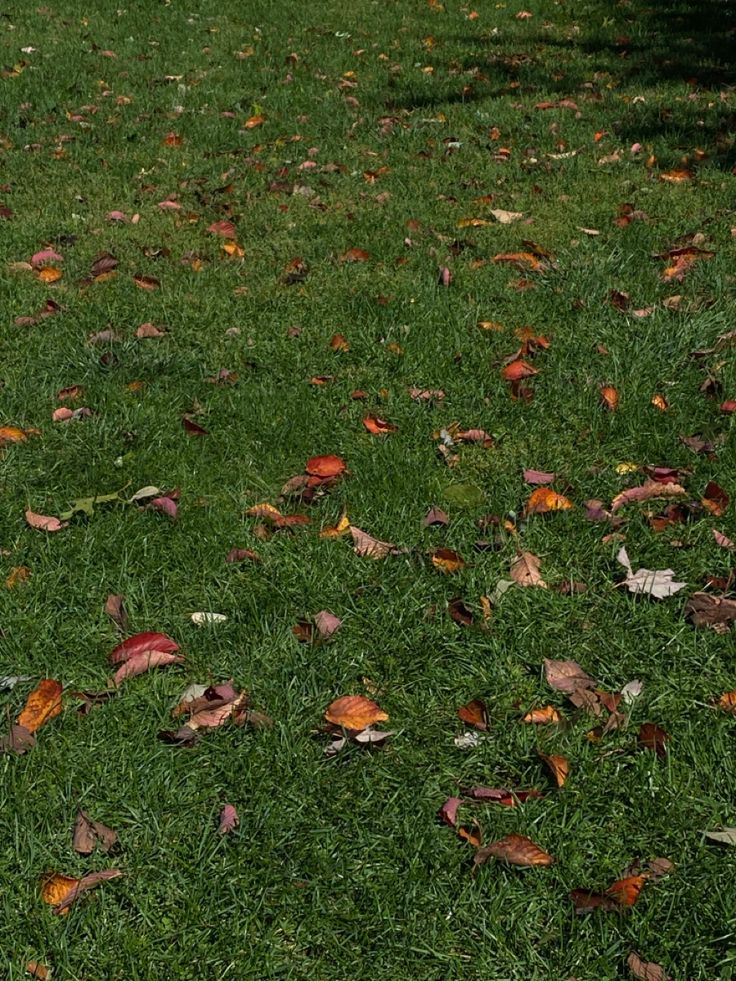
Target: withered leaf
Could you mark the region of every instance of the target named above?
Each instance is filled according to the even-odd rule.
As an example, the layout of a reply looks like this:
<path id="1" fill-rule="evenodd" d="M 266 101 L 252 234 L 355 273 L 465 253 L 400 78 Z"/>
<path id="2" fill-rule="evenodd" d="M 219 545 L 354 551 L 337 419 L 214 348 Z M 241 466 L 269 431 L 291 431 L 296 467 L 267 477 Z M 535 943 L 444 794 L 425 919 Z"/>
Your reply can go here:
<path id="1" fill-rule="evenodd" d="M 665 730 L 653 723 L 645 723 L 641 725 L 638 735 L 638 744 L 640 748 L 646 749 L 655 752 L 659 758 L 664 759 L 667 753 L 667 743 L 669 740 L 669 735 Z"/>
<path id="2" fill-rule="evenodd" d="M 350 530 L 353 541 L 353 548 L 356 554 L 362 557 L 368 557 L 376 560 L 384 558 L 389 555 L 396 554 L 396 547 L 391 543 L 381 541 L 374 538 L 367 533 L 356 527 L 351 525 Z"/>
<path id="3" fill-rule="evenodd" d="M 479 849 L 474 856 L 474 867 L 484 864 L 491 857 L 510 864 L 524 867 L 547 866 L 554 863 L 554 858 L 528 837 L 514 833 Z"/>
<path id="4" fill-rule="evenodd" d="M 667 975 L 663 967 L 655 962 L 645 961 L 635 952 L 631 952 L 626 961 L 626 965 L 633 976 L 640 981 L 671 981 L 670 976 Z"/>
<path id="5" fill-rule="evenodd" d="M 62 685 L 54 679 L 43 679 L 29 695 L 25 705 L 18 717 L 17 724 L 31 733 L 35 733 L 43 724 L 61 713 L 62 709 Z"/>
<path id="6" fill-rule="evenodd" d="M 540 752 L 539 756 L 548 767 L 558 787 L 562 787 L 566 781 L 570 771 L 570 764 L 568 759 L 561 755 L 548 755 Z"/>
<path id="7" fill-rule="evenodd" d="M 643 485 L 627 489 L 612 499 L 611 509 L 612 513 L 629 503 L 639 503 L 653 499 L 676 497 L 688 495 L 686 489 L 677 483 L 664 483 L 654 480 L 649 480 Z"/>
<path id="8" fill-rule="evenodd" d="M 570 660 L 552 660 L 545 657 L 544 662 L 545 677 L 548 684 L 555 689 L 568 693 L 576 692 L 581 689 L 594 688 L 598 682 L 585 672 L 577 662 Z"/>
<path id="9" fill-rule="evenodd" d="M 110 594 L 107 598 L 104 609 L 104 611 L 113 621 L 120 631 L 125 632 L 128 630 L 128 616 L 125 607 L 125 599 L 123 595 L 117 594 Z"/>
<path id="10" fill-rule="evenodd" d="M 372 700 L 360 695 L 353 695 L 340 697 L 332 703 L 325 712 L 325 718 L 328 722 L 346 729 L 359 731 L 378 722 L 388 720 L 389 716 Z"/>
<path id="11" fill-rule="evenodd" d="M 78 879 L 55 873 L 46 876 L 42 882 L 41 895 L 43 901 L 53 906 L 52 912 L 57 915 L 66 914 L 81 895 L 101 882 L 123 876 L 123 871 L 116 869 L 109 869 L 101 871 L 90 873 Z"/>
<path id="12" fill-rule="evenodd" d="M 730 623 L 736 619 L 736 600 L 724 596 L 714 595 L 704 592 L 696 592 L 688 600 L 685 606 L 685 614 L 695 627 L 704 626 L 723 631 L 728 630 Z"/>
<path id="13" fill-rule="evenodd" d="M 480 699 L 474 699 L 462 706 L 457 711 L 457 715 L 462 721 L 480 731 L 486 731 L 488 728 L 488 714 L 487 707 L 484 701 Z"/>
<path id="14" fill-rule="evenodd" d="M 108 852 L 118 842 L 118 836 L 116 832 L 101 822 L 95 821 L 83 810 L 79 808 L 75 821 L 73 833 L 73 849 L 83 856 L 91 854 L 99 842 L 101 851 Z"/>
<path id="15" fill-rule="evenodd" d="M 540 563 L 540 559 L 531 553 L 524 551 L 520 551 L 512 563 L 510 570 L 510 574 L 513 580 L 521 586 L 528 587 L 532 586 L 546 588 L 547 584 L 542 578 L 539 571 Z"/>

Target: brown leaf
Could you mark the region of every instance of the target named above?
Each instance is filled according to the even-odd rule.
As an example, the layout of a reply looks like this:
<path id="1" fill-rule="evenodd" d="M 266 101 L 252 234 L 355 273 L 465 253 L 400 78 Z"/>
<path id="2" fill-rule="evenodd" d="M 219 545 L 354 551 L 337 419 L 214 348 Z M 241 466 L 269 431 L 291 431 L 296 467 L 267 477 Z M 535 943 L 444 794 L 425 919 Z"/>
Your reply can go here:
<path id="1" fill-rule="evenodd" d="M 717 629 L 728 629 L 730 622 L 736 620 L 736 599 L 729 598 L 702 592 L 696 592 L 688 600 L 685 606 L 685 615 L 696 627 L 705 626 Z"/>
<path id="2" fill-rule="evenodd" d="M 670 737 L 666 731 L 655 724 L 649 723 L 645 723 L 641 725 L 638 736 L 638 744 L 640 748 L 647 749 L 656 753 L 658 757 L 662 759 L 666 757 L 667 751 L 667 743 Z"/>
<path id="3" fill-rule="evenodd" d="M 227 834 L 234 830 L 239 824 L 239 815 L 234 805 L 228 803 L 223 806 L 220 816 L 218 826 L 218 833 L 222 835 Z"/>
<path id="4" fill-rule="evenodd" d="M 160 280 L 154 277 L 138 274 L 133 276 L 133 280 L 136 286 L 144 290 L 151 291 L 158 289 L 161 285 Z"/>
<path id="5" fill-rule="evenodd" d="M 561 788 L 565 783 L 569 774 L 570 768 L 569 760 L 565 757 L 560 755 L 547 755 L 540 752 L 538 756 L 545 762 L 556 782 L 557 786 Z"/>
<path id="6" fill-rule="evenodd" d="M 182 423 L 183 427 L 188 434 L 194 436 L 204 436 L 209 435 L 209 431 L 207 430 L 188 415 L 184 415 L 182 418 Z"/>
<path id="7" fill-rule="evenodd" d="M 18 427 L 10 425 L 0 426 L 0 447 L 10 444 L 14 444 L 26 441 L 28 435 L 26 431 Z"/>
<path id="8" fill-rule="evenodd" d="M 118 841 L 118 834 L 103 823 L 92 820 L 83 810 L 78 809 L 73 832 L 73 849 L 82 855 L 90 855 L 94 850 L 95 846 L 99 843 L 102 852 L 108 852 Z"/>
<path id="9" fill-rule="evenodd" d="M 349 695 L 336 699 L 328 708 L 325 713 L 325 718 L 328 722 L 346 729 L 359 731 L 378 722 L 388 720 L 389 716 L 372 700 L 360 695 Z"/>
<path id="10" fill-rule="evenodd" d="M 28 975 L 42 981 L 46 981 L 51 978 L 52 975 L 51 968 L 35 960 L 32 960 L 27 962 L 25 970 Z"/>
<path id="11" fill-rule="evenodd" d="M 227 220 L 221 220 L 213 223 L 207 228 L 207 232 L 233 241 L 237 236 L 237 231 L 233 223 Z"/>
<path id="12" fill-rule="evenodd" d="M 261 560 L 257 553 L 250 549 L 244 548 L 239 548 L 233 547 L 226 557 L 225 561 L 230 564 L 248 560 L 255 562 L 260 562 Z"/>
<path id="13" fill-rule="evenodd" d="M 31 733 L 35 733 L 43 724 L 61 713 L 62 709 L 62 685 L 54 679 L 43 679 L 29 695 L 25 705 L 18 717 L 17 724 Z"/>
<path id="14" fill-rule="evenodd" d="M 440 808 L 437 814 L 438 818 L 454 830 L 457 826 L 457 811 L 462 802 L 461 798 L 455 797 L 449 797 Z"/>
<path id="15" fill-rule="evenodd" d="M 523 472 L 523 476 L 526 483 L 530 485 L 542 485 L 552 483 L 555 479 L 556 475 L 552 472 L 545 472 L 532 469 L 525 469 Z"/>
<path id="16" fill-rule="evenodd" d="M 471 608 L 460 598 L 454 598 L 448 602 L 448 611 L 452 620 L 457 623 L 464 626 L 471 626 L 474 622 L 474 614 Z"/>
<path id="17" fill-rule="evenodd" d="M 104 611 L 113 621 L 118 628 L 125 634 L 128 630 L 128 616 L 125 607 L 125 599 L 123 595 L 117 594 L 110 594 L 107 598 L 104 609 Z"/>
<path id="18" fill-rule="evenodd" d="M 7 589 L 13 589 L 18 585 L 29 581 L 31 577 L 31 570 L 25 566 L 17 566 L 11 568 L 9 571 L 5 581 L 5 585 Z"/>
<path id="19" fill-rule="evenodd" d="M 633 976 L 640 981 L 672 981 L 666 973 L 662 966 L 654 962 L 645 961 L 635 952 L 631 952 L 626 961 L 626 965 Z"/>
<path id="20" fill-rule="evenodd" d="M 601 909 L 607 912 L 613 911 L 619 908 L 617 904 L 613 898 L 605 894 L 583 889 L 576 889 L 569 892 L 569 897 L 574 905 L 576 914 L 581 915 L 591 912 L 596 909 Z"/>
<path id="21" fill-rule="evenodd" d="M 41 894 L 43 901 L 53 906 L 52 912 L 56 915 L 65 915 L 81 895 L 101 882 L 122 876 L 123 872 L 117 869 L 109 869 L 104 871 L 90 873 L 79 879 L 70 877 L 57 873 L 52 873 L 45 877 L 42 883 Z"/>
<path id="22" fill-rule="evenodd" d="M 440 507 L 432 506 L 425 516 L 422 522 L 423 527 L 446 527 L 449 523 L 449 517 Z"/>
<path id="23" fill-rule="evenodd" d="M 505 366 L 501 372 L 502 378 L 507 381 L 516 382 L 521 380 L 538 374 L 538 371 L 526 362 L 520 359 L 513 361 Z"/>
<path id="24" fill-rule="evenodd" d="M 702 501 L 703 506 L 712 514 L 717 517 L 722 516 L 728 506 L 730 499 L 728 493 L 713 481 L 709 481 L 706 487 Z"/>
<path id="25" fill-rule="evenodd" d="M 14 753 L 17 755 L 22 755 L 32 749 L 36 743 L 35 737 L 28 729 L 21 725 L 12 724 L 8 734 L 4 736 L 0 737 L 0 753 Z"/>
<path id="26" fill-rule="evenodd" d="M 465 723 L 480 731 L 486 731 L 488 728 L 488 714 L 487 707 L 484 701 L 480 699 L 474 699 L 462 706 L 457 711 L 457 716 Z"/>
<path id="27" fill-rule="evenodd" d="M 381 541 L 374 538 L 367 533 L 356 527 L 351 525 L 350 530 L 353 541 L 353 547 L 356 554 L 362 557 L 367 557 L 377 560 L 396 553 L 396 547 L 391 543 Z"/>
<path id="28" fill-rule="evenodd" d="M 528 837 L 513 833 L 504 838 L 485 846 L 477 851 L 474 860 L 474 867 L 484 864 L 491 857 L 510 864 L 524 867 L 547 866 L 554 863 L 554 858 Z"/>
<path id="29" fill-rule="evenodd" d="M 344 473 L 346 469 L 346 465 L 344 461 L 341 457 L 333 455 L 311 457 L 307 462 L 305 468 L 307 474 L 325 479 L 338 477 Z"/>
<path id="30" fill-rule="evenodd" d="M 540 559 L 531 553 L 524 551 L 520 551 L 512 563 L 510 570 L 510 574 L 513 580 L 521 586 L 528 587 L 533 586 L 546 588 L 547 584 L 542 578 L 539 571 L 540 563 Z"/>
<path id="31" fill-rule="evenodd" d="M 513 807 L 532 799 L 543 799 L 544 795 L 540 791 L 533 789 L 527 791 L 519 790 L 513 790 L 476 786 L 464 791 L 465 795 L 473 800 L 489 803 L 496 803 L 502 806 Z"/>
<path id="32" fill-rule="evenodd" d="M 545 658 L 544 665 L 546 681 L 551 687 L 569 694 L 582 689 L 595 688 L 597 682 L 583 670 L 577 662 L 570 660 L 564 660 L 558 661 Z"/>

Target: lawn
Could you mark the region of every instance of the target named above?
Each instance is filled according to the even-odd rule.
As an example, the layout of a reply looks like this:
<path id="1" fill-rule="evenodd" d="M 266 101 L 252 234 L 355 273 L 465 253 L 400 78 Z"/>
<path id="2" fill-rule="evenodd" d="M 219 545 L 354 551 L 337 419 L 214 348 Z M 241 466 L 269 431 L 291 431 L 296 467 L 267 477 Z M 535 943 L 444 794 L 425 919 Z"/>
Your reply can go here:
<path id="1" fill-rule="evenodd" d="M 735 716 L 717 705 L 736 685 L 732 632 L 735 446 L 733 442 L 736 188 L 734 9 L 724 3 L 466 3 L 444 0 L 359 4 L 166 0 L 125 6 L 53 1 L 10 6 L 0 20 L 1 443 L 1 674 L 28 678 L 0 692 L 5 733 L 41 678 L 63 685 L 62 711 L 37 729 L 34 749 L 0 754 L 0 975 L 20 980 L 33 960 L 67 981 L 250 979 L 478 981 L 732 978 L 736 972 L 736 848 L 712 844 L 703 833 L 736 825 Z M 161 739 L 186 688 L 230 681 L 273 725 L 221 725 L 185 747 Z M 113 674 L 108 655 L 125 637 L 148 631 L 166 633 L 186 659 L 127 679 L 83 715 L 77 691 L 107 692 Z M 376 701 L 393 736 L 373 749 L 352 738 L 331 757 L 324 712 L 346 694 Z M 48 873 L 77 877 L 113 867 L 124 874 L 79 897 L 65 916 L 43 900 Z M 474 867 L 475 846 L 526 835 L 556 861 L 528 868 L 494 858 Z M 71 831 L 79 807 L 120 836 L 111 853 L 76 854 Z M 661 599 L 623 586 L 622 544 L 636 569 L 671 570 L 682 588 Z M 281 491 L 315 456 L 338 455 L 348 469 L 300 495 Z M 548 684 L 545 660 L 577 662 L 596 682 L 611 713 L 585 680 L 570 693 Z M 692 624 L 692 595 L 724 596 L 719 630 Z M 628 906 L 604 891 L 634 874 L 642 894 Z M 447 797 L 463 797 L 457 820 L 474 844 L 437 816 Z M 124 596 L 129 621 L 123 632 L 103 610 L 109 594 Z M 467 801 L 475 786 L 509 790 L 505 803 Z M 570 773 L 560 787 L 539 753 L 566 758 Z M 593 889 L 600 907 L 577 913 L 569 893 Z M 220 835 L 217 821 L 225 803 L 236 806 L 240 825 Z M 481 731 L 457 716 L 470 700 L 482 700 Z M 356 528 L 396 547 L 365 556 Z M 633 950 L 663 972 L 631 974 L 625 963 Z M 342 624 L 323 640 L 313 618 L 326 609 Z M 518 559 L 538 565 L 545 586 L 524 584 Z M 55 532 L 28 523 L 74 510 Z M 529 483 L 528 469 L 554 473 L 552 485 Z M 447 524 L 424 526 L 430 507 L 444 510 Z M 195 611 L 224 614 L 223 622 L 192 623 Z M 648 864 L 665 857 L 673 867 L 661 877 Z M 556 722 L 523 721 L 545 707 Z M 234 547 L 257 556 L 225 561 Z"/>

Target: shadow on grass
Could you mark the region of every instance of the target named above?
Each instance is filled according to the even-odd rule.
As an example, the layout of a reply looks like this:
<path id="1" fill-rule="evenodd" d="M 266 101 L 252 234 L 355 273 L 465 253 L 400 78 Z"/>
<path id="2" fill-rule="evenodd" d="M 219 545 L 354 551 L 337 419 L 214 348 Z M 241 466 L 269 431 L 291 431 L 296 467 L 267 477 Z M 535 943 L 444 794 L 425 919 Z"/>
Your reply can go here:
<path id="1" fill-rule="evenodd" d="M 682 150 L 703 149 L 712 163 L 730 169 L 736 164 L 736 114 L 734 110 L 736 78 L 736 5 L 728 0 L 664 0 L 655 6 L 630 0 L 615 6 L 594 0 L 586 5 L 573 5 L 569 19 L 553 29 L 541 18 L 528 21 L 523 40 L 509 38 L 507 32 L 448 37 L 444 42 L 467 52 L 444 67 L 457 77 L 457 83 L 443 93 L 407 92 L 387 102 L 390 109 L 429 109 L 437 106 L 486 101 L 517 94 L 519 99 L 537 96 L 540 100 L 559 98 L 582 99 L 589 104 L 603 98 L 607 89 L 614 89 L 624 108 L 614 134 L 624 142 L 650 142 L 661 139 Z"/>

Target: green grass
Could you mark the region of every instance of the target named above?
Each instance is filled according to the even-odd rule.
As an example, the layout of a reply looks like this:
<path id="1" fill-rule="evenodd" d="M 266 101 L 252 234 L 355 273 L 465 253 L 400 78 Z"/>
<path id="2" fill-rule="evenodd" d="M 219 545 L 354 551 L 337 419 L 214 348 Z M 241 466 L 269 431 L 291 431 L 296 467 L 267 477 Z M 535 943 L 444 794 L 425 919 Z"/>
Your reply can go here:
<path id="1" fill-rule="evenodd" d="M 116 699 L 81 718 L 70 701 L 26 757 L 0 756 L 0 974 L 21 979 L 28 959 L 46 961 L 62 979 L 316 979 L 320 981 L 621 978 L 631 949 L 687 980 L 733 977 L 736 852 L 705 846 L 701 831 L 736 823 L 735 720 L 711 709 L 712 697 L 736 687 L 733 636 L 692 629 L 682 616 L 685 597 L 733 565 L 711 528 L 736 537 L 733 509 L 656 533 L 635 507 L 622 528 L 634 567 L 673 568 L 689 589 L 657 605 L 614 588 L 621 572 L 605 527 L 585 521 L 583 501 L 610 498 L 644 477 L 617 473 L 620 462 L 686 467 L 695 500 L 710 479 L 735 493 L 732 424 L 718 403 L 736 396 L 736 365 L 729 349 L 700 361 L 689 356 L 734 326 L 733 13 L 727 4 L 545 3 L 501 4 L 468 5 L 222 2 L 85 5 L 70 1 L 11 8 L 0 24 L 1 200 L 14 214 L 2 223 L 1 423 L 42 430 L 0 456 L 2 574 L 27 565 L 32 579 L 2 593 L 0 673 L 56 677 L 71 689 L 105 687 L 116 632 L 102 611 L 108 592 L 125 594 L 132 630 L 166 630 L 182 644 L 188 662 L 128 681 Z M 585 594 L 519 588 L 505 593 L 486 632 L 456 626 L 445 607 L 457 595 L 474 605 L 507 575 L 517 542 L 509 535 L 498 551 L 474 553 L 480 516 L 522 511 L 524 466 L 554 470 L 576 509 L 526 521 L 518 542 L 540 557 L 546 582 L 584 581 Z M 532 837 L 558 858 L 550 869 L 514 870 L 492 862 L 471 876 L 472 850 L 434 817 L 445 797 L 470 784 L 544 788 L 548 796 L 515 809 L 477 809 L 486 842 L 515 831 Z M 233 677 L 276 722 L 270 731 L 219 730 L 185 751 L 156 740 L 187 684 Z M 597 746 L 541 674 L 542 658 L 575 658 L 611 692 L 637 676 L 645 685 L 627 728 Z M 309 513 L 313 526 L 257 541 L 248 507 L 277 497 L 282 484 L 316 453 L 341 453 L 351 473 Z M 374 691 L 397 734 L 382 752 L 349 751 L 326 761 L 314 733 L 335 696 Z M 110 505 L 53 536 L 26 527 L 24 510 L 59 515 L 75 498 L 150 485 L 181 488 L 179 518 Z M 568 890 L 606 887 L 636 858 L 670 857 L 677 869 L 626 913 L 575 917 Z M 57 919 L 40 900 L 38 880 L 49 869 L 74 875 L 115 864 L 126 872 Z M 537 359 L 533 402 L 513 401 L 499 371 L 525 324 L 552 341 Z M 120 832 L 120 854 L 81 859 L 72 852 L 70 828 L 78 805 Z M 355 556 L 347 540 L 319 538 L 345 507 L 354 525 L 411 551 L 377 563 Z M 650 256 L 699 231 L 716 255 L 693 266 L 681 284 L 660 281 L 665 262 Z M 454 470 L 438 459 L 431 434 L 454 421 L 493 433 L 494 448 L 463 447 Z M 458 706 L 477 696 L 489 703 L 490 735 L 468 753 L 455 748 Z M 491 257 L 523 250 L 527 238 L 553 252 L 555 265 L 518 291 L 519 272 Z M 300 646 L 290 632 L 298 619 L 326 608 L 345 620 L 332 644 Z M 11 267 L 50 243 L 64 255 L 62 281 L 49 287 Z M 50 422 L 58 389 L 79 383 L 95 416 L 67 424 Z M 668 759 L 636 751 L 636 730 L 650 720 L 671 733 Z M 551 701 L 571 720 L 553 731 L 520 724 L 522 710 Z M 536 750 L 568 755 L 573 770 L 565 788 L 553 792 Z M 433 569 L 426 554 L 440 543 L 460 551 L 468 565 L 449 578 Z M 233 219 L 246 259 L 226 258 L 208 225 Z M 109 250 L 119 259 L 118 278 L 80 288 L 95 256 Z M 527 223 L 458 229 L 461 219 L 487 216 L 489 207 L 523 212 Z M 215 833 L 218 811 L 227 800 L 239 807 L 241 827 L 224 840 Z M 643 320 L 617 311 L 607 300 L 612 289 L 655 311 Z M 693 454 L 678 438 L 698 433 L 725 441 L 713 456 Z M 398 433 L 374 438 L 360 424 L 369 411 L 396 423 Z M 484 500 L 466 507 L 447 502 L 449 488 L 472 483 Z M 32 327 L 13 325 L 50 298 L 63 310 Z M 451 513 L 447 530 L 423 530 L 420 520 L 434 503 Z M 226 624 L 198 630 L 188 618 L 195 609 L 226 613 Z M 445 401 L 428 405 L 409 400 L 408 386 L 445 390 Z M 226 565 L 231 546 L 256 548 L 262 564 Z M 195 406 L 209 437 L 187 436 L 180 417 Z M 285 286 L 286 265 L 298 256 L 310 267 L 305 282 Z M 625 201 L 650 216 L 621 229 L 613 223 Z M 4 715 L 15 716 L 30 686 L 1 695 Z M 166 339 L 135 340 L 142 322 L 169 326 Z M 86 338 L 110 325 L 124 340 L 100 348 Z M 237 385 L 213 386 L 205 379 L 223 367 L 239 372 Z M 599 385 L 616 385 L 621 409 L 604 412 Z M 695 175 L 682 185 L 659 181 L 658 174 L 689 166 Z M 709 369 L 723 384 L 715 401 L 698 391 Z M 351 246 L 368 250 L 371 260 L 349 266 L 337 260 Z M 106 222 L 110 209 L 141 215 L 139 224 Z M 136 274 L 160 278 L 160 290 L 137 289 Z M 329 350 L 336 331 L 348 338 L 349 352 Z M 534 109 L 562 97 L 579 109 Z M 453 271 L 449 290 L 436 284 L 441 265 Z M 679 313 L 661 306 L 671 294 L 683 295 Z M 479 331 L 478 320 L 500 321 L 502 332 Z M 667 396 L 667 413 L 649 405 L 655 392 Z M 182 211 L 157 208 L 175 194 Z M 370 184 L 362 172 L 390 168 Z"/>

